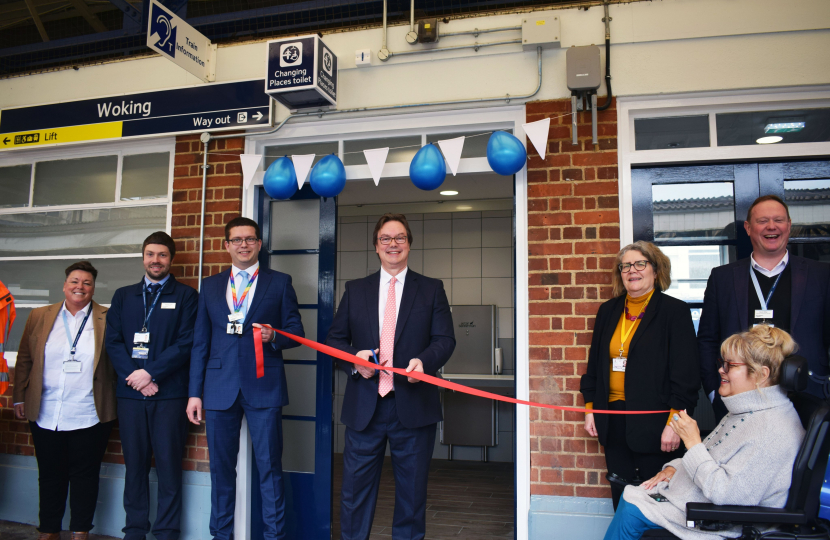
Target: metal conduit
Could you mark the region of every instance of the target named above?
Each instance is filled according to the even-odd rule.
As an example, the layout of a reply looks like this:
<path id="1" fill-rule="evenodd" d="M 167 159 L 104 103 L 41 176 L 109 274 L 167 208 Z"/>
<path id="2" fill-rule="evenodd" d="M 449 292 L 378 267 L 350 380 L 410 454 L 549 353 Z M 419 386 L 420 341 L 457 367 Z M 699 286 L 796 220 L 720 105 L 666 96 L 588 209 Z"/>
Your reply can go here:
<path id="1" fill-rule="evenodd" d="M 388 110 L 404 109 L 427 106 L 435 106 L 469 104 L 504 100 L 508 105 L 513 100 L 529 99 L 537 94 L 541 88 L 542 82 L 542 49 L 540 45 L 537 49 L 537 84 L 534 90 L 530 93 L 514 96 L 508 94 L 504 96 L 433 102 L 426 102 L 386 106 L 357 108 L 328 111 L 321 110 L 296 113 L 291 113 L 274 128 L 268 131 L 246 133 L 245 135 L 259 136 L 272 134 L 277 132 L 290 120 L 294 118 L 350 113 L 369 112 Z M 200 289 L 202 277 L 206 187 L 207 175 L 208 145 L 210 140 L 237 138 L 239 134 L 211 136 L 209 132 L 204 132 L 201 136 L 205 151 L 203 171 L 201 211 L 201 222 L 199 246 L 198 284 Z"/>
<path id="2" fill-rule="evenodd" d="M 429 53 L 445 51 L 459 50 L 473 48 L 477 51 L 479 48 L 493 46 L 511 44 L 518 44 L 522 43 L 522 39 L 514 39 L 516 40 L 511 40 L 495 42 L 479 43 L 459 46 L 416 50 L 397 52 L 389 52 L 389 57 Z"/>
<path id="3" fill-rule="evenodd" d="M 487 29 L 476 29 L 469 31 L 464 31 L 447 33 L 439 32 L 439 37 L 445 37 L 465 35 L 471 35 L 478 36 L 479 34 L 497 32 L 516 30 L 520 30 L 523 28 L 520 26 L 513 26 L 511 27 L 503 27 Z"/>

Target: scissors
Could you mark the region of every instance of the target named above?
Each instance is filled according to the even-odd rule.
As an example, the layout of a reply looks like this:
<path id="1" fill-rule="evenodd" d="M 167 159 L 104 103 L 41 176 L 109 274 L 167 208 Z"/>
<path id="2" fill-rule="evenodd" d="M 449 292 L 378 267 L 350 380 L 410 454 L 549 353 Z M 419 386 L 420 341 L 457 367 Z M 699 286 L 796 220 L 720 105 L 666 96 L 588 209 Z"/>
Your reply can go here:
<path id="1" fill-rule="evenodd" d="M 377 356 L 373 349 L 371 351 L 374 363 L 378 365 L 379 365 L 379 361 Z"/>

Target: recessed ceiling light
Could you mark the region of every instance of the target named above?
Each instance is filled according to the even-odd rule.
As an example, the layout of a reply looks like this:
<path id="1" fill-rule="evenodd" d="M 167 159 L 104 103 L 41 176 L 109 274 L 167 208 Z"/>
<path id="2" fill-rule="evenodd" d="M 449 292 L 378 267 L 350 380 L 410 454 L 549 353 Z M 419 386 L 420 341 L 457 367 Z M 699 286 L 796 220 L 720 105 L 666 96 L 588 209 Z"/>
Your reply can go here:
<path id="1" fill-rule="evenodd" d="M 453 196 L 458 195 L 458 191 L 450 190 L 445 190 L 447 191 L 442 191 L 441 190 L 440 195 L 449 196 Z"/>
<path id="2" fill-rule="evenodd" d="M 770 144 L 777 143 L 783 140 L 783 137 L 779 136 L 765 136 L 767 137 L 762 137 L 756 140 L 757 145 L 758 144 Z"/>
<path id="3" fill-rule="evenodd" d="M 461 205 L 456 207 L 457 210 L 471 210 L 472 208 L 472 206 L 466 205 Z"/>

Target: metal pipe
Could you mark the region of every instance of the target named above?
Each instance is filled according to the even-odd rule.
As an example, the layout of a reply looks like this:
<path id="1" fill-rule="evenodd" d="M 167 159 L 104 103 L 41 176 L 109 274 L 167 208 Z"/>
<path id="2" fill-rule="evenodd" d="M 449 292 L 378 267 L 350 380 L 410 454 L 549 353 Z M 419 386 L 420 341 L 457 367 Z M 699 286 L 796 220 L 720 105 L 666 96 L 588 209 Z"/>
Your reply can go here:
<path id="1" fill-rule="evenodd" d="M 605 16 L 602 20 L 605 24 L 605 40 L 606 62 L 606 70 L 605 77 L 607 93 L 606 103 L 598 107 L 600 111 L 608 109 L 612 102 L 612 93 L 610 67 L 611 60 L 610 49 L 610 23 L 612 19 L 609 13 L 609 4 L 608 0 L 603 2 Z"/>
<path id="2" fill-rule="evenodd" d="M 572 94 L 571 98 L 572 112 L 572 143 L 575 147 L 578 143 L 577 136 L 577 115 L 578 111 L 577 106 L 577 98 L 576 94 Z"/>
<path id="3" fill-rule="evenodd" d="M 479 48 L 491 46 L 511 44 L 518 44 L 523 43 L 521 39 L 496 42 L 480 43 L 451 47 L 424 49 L 396 52 L 389 52 L 389 57 L 420 54 L 445 51 L 458 50 L 473 48 L 477 51 Z"/>
<path id="4" fill-rule="evenodd" d="M 520 30 L 523 28 L 520 26 L 514 26 L 510 27 L 503 27 L 488 29 L 475 29 L 471 31 L 466 31 L 446 33 L 439 32 L 440 37 L 445 37 L 465 35 L 472 35 L 476 36 L 480 34 L 487 33 L 506 31 L 516 30 Z"/>
<path id="5" fill-rule="evenodd" d="M 204 249 L 205 227 L 206 188 L 208 169 L 208 148 L 211 137 L 209 133 L 206 132 L 201 135 L 200 139 L 204 145 L 203 173 L 202 180 L 201 210 L 199 249 L 198 276 L 198 288 L 199 292 L 201 288 L 203 269 Z"/>
<path id="6" fill-rule="evenodd" d="M 415 13 L 415 0 L 411 0 L 410 19 L 410 32 L 414 32 L 415 16 L 414 11 Z"/>
<path id="7" fill-rule="evenodd" d="M 597 97 L 596 93 L 592 93 L 591 96 L 592 125 L 592 145 L 598 145 L 597 120 Z"/>
<path id="8" fill-rule="evenodd" d="M 382 46 L 381 50 L 386 49 L 387 47 L 387 0 L 383 0 L 383 21 L 382 23 L 383 27 Z"/>

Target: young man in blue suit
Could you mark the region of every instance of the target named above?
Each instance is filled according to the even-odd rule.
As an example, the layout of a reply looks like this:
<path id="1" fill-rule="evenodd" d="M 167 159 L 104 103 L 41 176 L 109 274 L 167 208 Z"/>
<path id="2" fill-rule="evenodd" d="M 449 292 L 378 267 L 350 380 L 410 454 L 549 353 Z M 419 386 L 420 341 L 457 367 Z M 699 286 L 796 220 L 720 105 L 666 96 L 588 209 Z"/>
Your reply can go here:
<path id="1" fill-rule="evenodd" d="M 198 295 L 193 288 L 180 283 L 169 273 L 176 250 L 172 237 L 160 231 L 149 235 L 142 246 L 145 275 L 139 283 L 118 289 L 107 314 L 106 349 L 119 378 L 116 390 L 121 441 L 126 469 L 123 503 L 126 513 L 125 540 L 143 540 L 150 531 L 149 510 L 149 478 L 151 458 L 155 457 L 158 480 L 157 515 L 152 531 L 157 540 L 175 540 L 179 538 L 182 503 L 182 462 L 188 430 L 185 408 L 188 395 L 189 366 Z"/>
<path id="2" fill-rule="evenodd" d="M 283 444 L 282 433 L 282 407 L 289 403 L 281 350 L 299 346 L 295 342 L 262 327 L 262 365 L 258 367 L 253 340 L 253 324 L 266 324 L 296 335 L 304 336 L 297 300 L 290 276 L 260 267 L 258 260 L 262 242 L 258 223 L 238 216 L 225 226 L 225 246 L 232 259 L 233 267 L 203 281 L 199 302 L 191 361 L 189 399 L 186 411 L 191 422 L 199 425 L 204 407 L 210 458 L 211 488 L 210 532 L 215 540 L 228 540 L 233 537 L 236 494 L 236 471 L 242 415 L 247 418 L 260 480 L 265 540 L 285 538 L 285 508 L 281 461 Z M 264 371 L 258 378 L 258 368 Z"/>
<path id="3" fill-rule="evenodd" d="M 392 538 L 420 540 L 425 536 L 427 479 L 434 446 L 437 422 L 442 419 L 438 388 L 411 378 L 338 362 L 349 376 L 340 419 L 346 425 L 340 521 L 342 540 L 369 539 L 378 492 L 378 485 L 387 442 L 390 446 L 396 488 Z M 406 217 L 400 214 L 384 214 L 374 228 L 373 242 L 381 262 L 381 270 L 365 278 L 348 282 L 327 338 L 327 344 L 367 360 L 377 357 L 377 363 L 433 375 L 449 360 L 455 346 L 452 318 L 442 281 L 419 275 L 406 266 L 413 239 Z"/>
<path id="4" fill-rule="evenodd" d="M 807 391 L 823 399 L 830 397 L 828 350 L 830 346 L 830 265 L 790 254 L 787 248 L 792 225 L 788 207 L 784 201 L 773 195 L 766 195 L 755 200 L 749 210 L 744 226 L 753 247 L 751 257 L 733 263 L 714 268 L 707 283 L 698 333 L 698 339 L 701 358 L 701 376 L 705 392 L 713 403 L 718 422 L 727 412 L 717 392 L 722 378 L 718 371 L 721 343 L 732 334 L 744 331 L 756 324 L 771 324 L 790 333 L 799 346 L 799 354 L 807 358 L 811 375 Z"/>

